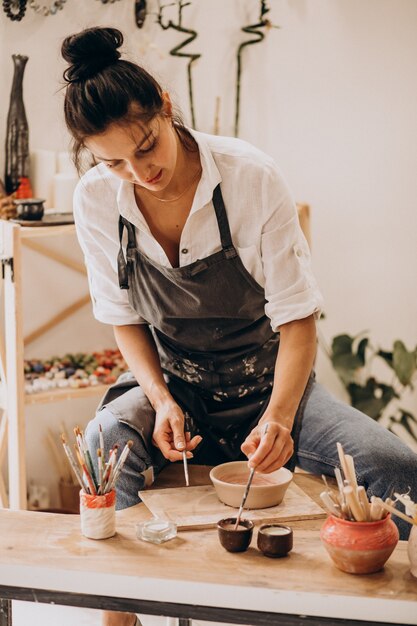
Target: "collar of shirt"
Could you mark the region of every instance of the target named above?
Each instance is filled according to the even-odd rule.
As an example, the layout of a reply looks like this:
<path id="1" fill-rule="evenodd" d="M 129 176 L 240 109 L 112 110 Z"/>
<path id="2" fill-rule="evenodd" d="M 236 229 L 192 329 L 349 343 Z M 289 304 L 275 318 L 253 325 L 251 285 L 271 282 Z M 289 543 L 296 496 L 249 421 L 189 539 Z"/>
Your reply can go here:
<path id="1" fill-rule="evenodd" d="M 196 191 L 188 219 L 195 213 L 212 201 L 213 192 L 216 186 L 220 183 L 222 179 L 204 134 L 191 129 L 187 129 L 196 141 L 199 150 L 202 169 L 202 174 L 198 185 Z M 120 214 L 135 226 L 150 235 L 149 227 L 136 202 L 134 191 L 134 184 L 128 181 L 122 180 L 120 183 L 117 195 L 117 202 Z"/>

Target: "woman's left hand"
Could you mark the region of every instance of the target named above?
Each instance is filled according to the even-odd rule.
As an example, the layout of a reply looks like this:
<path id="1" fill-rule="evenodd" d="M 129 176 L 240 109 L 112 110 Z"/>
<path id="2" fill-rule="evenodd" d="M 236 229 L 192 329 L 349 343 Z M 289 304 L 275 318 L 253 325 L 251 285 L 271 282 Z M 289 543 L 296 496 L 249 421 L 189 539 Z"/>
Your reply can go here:
<path id="1" fill-rule="evenodd" d="M 249 457 L 249 467 L 256 467 L 257 471 L 264 473 L 269 473 L 282 467 L 291 458 L 294 448 L 294 444 L 291 435 L 291 431 L 286 427 L 278 422 L 264 419 L 251 432 L 241 446 L 241 451 Z"/>

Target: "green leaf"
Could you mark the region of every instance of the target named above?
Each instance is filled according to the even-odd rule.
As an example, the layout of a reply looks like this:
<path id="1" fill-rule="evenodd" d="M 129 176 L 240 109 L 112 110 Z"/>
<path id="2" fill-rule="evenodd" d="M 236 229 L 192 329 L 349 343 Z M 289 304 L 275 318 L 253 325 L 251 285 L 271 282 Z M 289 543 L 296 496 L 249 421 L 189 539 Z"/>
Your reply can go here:
<path id="1" fill-rule="evenodd" d="M 352 347 L 354 338 L 346 334 L 342 334 L 344 335 L 339 335 L 333 338 L 332 345 L 332 357 L 344 354 L 352 354 Z"/>
<path id="2" fill-rule="evenodd" d="M 353 383 L 349 384 L 347 389 L 351 399 L 351 405 L 363 412 L 373 419 L 378 420 L 381 416 L 385 408 L 394 397 L 399 397 L 392 386 L 377 382 L 374 378 L 369 378 L 364 386 Z"/>
<path id="3" fill-rule="evenodd" d="M 394 353 L 381 350 L 380 349 L 377 353 L 377 355 L 381 357 L 387 364 L 387 365 L 393 369 L 393 354 Z"/>
<path id="4" fill-rule="evenodd" d="M 398 418 L 391 416 L 390 419 L 391 424 L 393 423 L 400 424 L 413 439 L 417 441 L 416 435 L 414 431 L 410 426 L 410 422 L 417 424 L 417 420 L 415 416 L 410 412 L 400 408 L 400 417 Z"/>
<path id="5" fill-rule="evenodd" d="M 409 385 L 416 370 L 416 364 L 414 352 L 409 352 L 402 341 L 398 340 L 394 341 L 393 358 L 393 365 L 395 373 L 399 380 L 404 386 Z"/>
<path id="6" fill-rule="evenodd" d="M 363 364 L 356 355 L 350 354 L 342 354 L 334 357 L 332 360 L 333 365 L 337 373 L 345 386 L 346 386 L 350 383 L 355 381 L 356 375 L 357 370 L 361 368 Z"/>
<path id="7" fill-rule="evenodd" d="M 357 356 L 360 361 L 362 366 L 366 365 L 365 364 L 365 358 L 366 348 L 369 342 L 369 338 L 363 338 L 360 342 L 357 349 Z"/>

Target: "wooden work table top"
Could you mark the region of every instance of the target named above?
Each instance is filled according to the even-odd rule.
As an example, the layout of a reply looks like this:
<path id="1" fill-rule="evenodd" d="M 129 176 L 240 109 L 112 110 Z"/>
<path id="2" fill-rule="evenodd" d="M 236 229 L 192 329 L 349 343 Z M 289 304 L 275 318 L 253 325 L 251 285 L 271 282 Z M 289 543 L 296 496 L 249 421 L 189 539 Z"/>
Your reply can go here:
<path id="1" fill-rule="evenodd" d="M 117 536 L 103 541 L 89 540 L 81 535 L 79 516 L 22 511 L 0 510 L 0 585 L 21 586 L 37 589 L 51 589 L 72 592 L 154 600 L 162 598 L 168 602 L 190 603 L 212 606 L 221 606 L 277 611 L 277 602 L 282 612 L 346 618 L 346 606 L 349 606 L 349 616 L 358 619 L 372 619 L 378 622 L 395 622 L 405 624 L 417 624 L 417 580 L 410 574 L 405 542 L 400 542 L 382 572 L 364 576 L 349 575 L 338 570 L 332 563 L 321 543 L 317 526 L 321 526 L 322 520 L 291 523 L 294 530 L 294 549 L 287 558 L 270 560 L 256 549 L 256 530 L 248 552 L 231 554 L 222 549 L 214 529 L 182 532 L 175 539 L 158 546 L 138 540 L 135 535 L 135 523 L 150 516 L 144 504 L 117 513 Z M 316 495 L 320 485 L 309 476 L 296 475 L 295 480 L 303 488 Z"/>

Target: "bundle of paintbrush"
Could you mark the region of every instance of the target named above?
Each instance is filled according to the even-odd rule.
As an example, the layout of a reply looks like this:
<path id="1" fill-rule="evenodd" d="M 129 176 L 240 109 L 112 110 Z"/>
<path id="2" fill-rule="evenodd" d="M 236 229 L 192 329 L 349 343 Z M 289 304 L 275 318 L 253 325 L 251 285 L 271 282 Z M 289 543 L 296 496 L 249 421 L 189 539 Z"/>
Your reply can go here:
<path id="1" fill-rule="evenodd" d="M 389 497 L 384 501 L 372 495 L 370 502 L 367 497 L 365 488 L 362 486 L 358 486 L 353 457 L 344 453 L 342 445 L 337 442 L 337 447 L 341 468 L 335 468 L 335 475 L 338 488 L 337 492 L 330 488 L 324 475 L 322 477 L 327 489 L 319 495 L 327 512 L 337 517 L 352 521 L 377 521 L 387 516 L 387 510 L 385 504 L 392 507 L 394 503 Z"/>
<path id="2" fill-rule="evenodd" d="M 105 460 L 105 451 L 102 430 L 100 425 L 100 446 L 97 451 L 97 462 L 98 472 L 96 472 L 92 461 L 92 457 L 85 440 L 84 434 L 78 427 L 74 428 L 74 432 L 76 441 L 74 445 L 77 462 L 63 433 L 61 437 L 64 449 L 72 469 L 81 487 L 87 494 L 98 495 L 102 495 L 111 492 L 114 488 L 132 446 L 133 442 L 129 440 L 122 451 L 118 459 L 117 458 L 118 445 L 116 443 L 110 450 L 107 462 Z"/>

